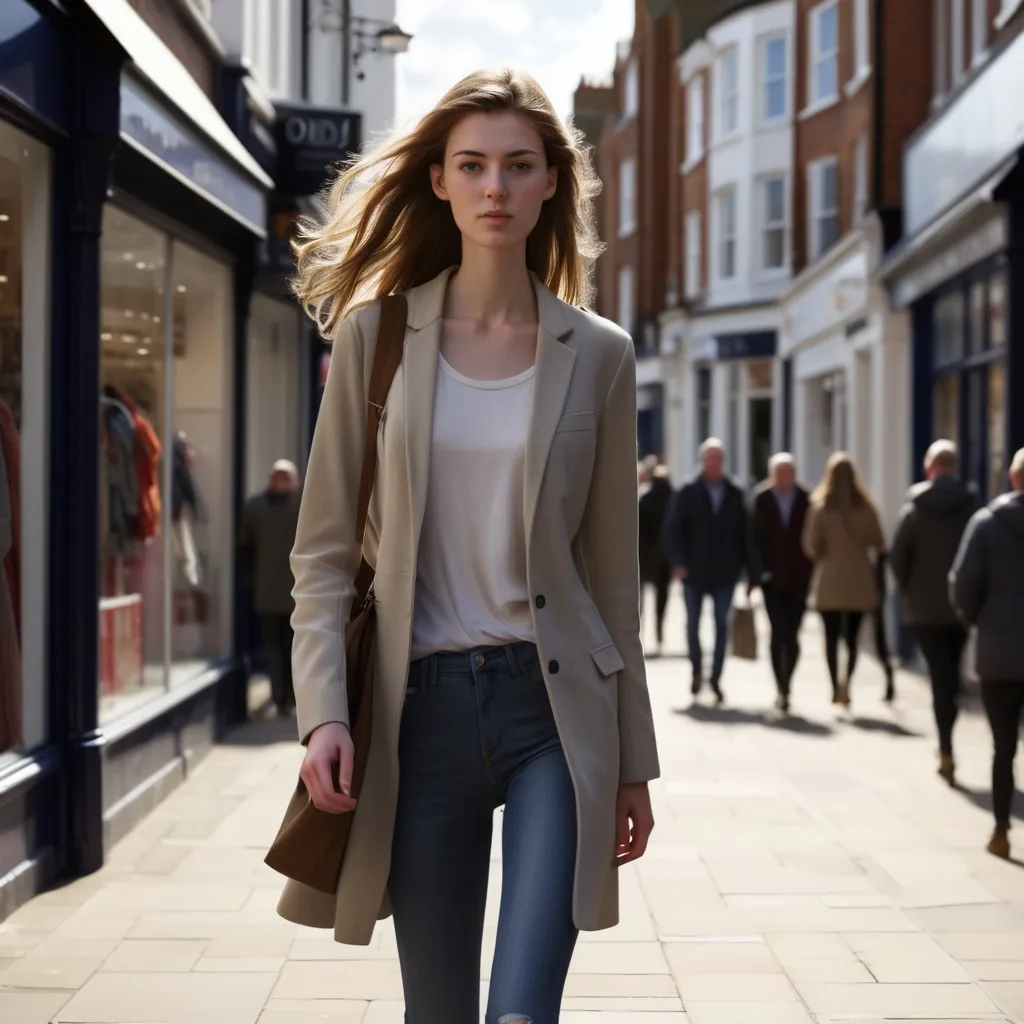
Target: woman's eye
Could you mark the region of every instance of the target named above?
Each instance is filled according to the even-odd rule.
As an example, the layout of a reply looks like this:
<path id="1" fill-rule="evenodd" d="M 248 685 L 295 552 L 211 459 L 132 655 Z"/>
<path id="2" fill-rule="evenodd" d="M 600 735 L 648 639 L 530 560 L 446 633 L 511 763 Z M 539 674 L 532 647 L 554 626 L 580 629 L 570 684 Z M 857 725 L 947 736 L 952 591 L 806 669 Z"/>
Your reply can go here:
<path id="1" fill-rule="evenodd" d="M 527 163 L 523 162 L 518 162 L 513 164 L 513 168 L 517 170 L 529 170 L 531 166 Z"/>
<path id="2" fill-rule="evenodd" d="M 473 161 L 465 162 L 460 168 L 465 171 L 470 171 L 479 169 L 479 164 Z"/>

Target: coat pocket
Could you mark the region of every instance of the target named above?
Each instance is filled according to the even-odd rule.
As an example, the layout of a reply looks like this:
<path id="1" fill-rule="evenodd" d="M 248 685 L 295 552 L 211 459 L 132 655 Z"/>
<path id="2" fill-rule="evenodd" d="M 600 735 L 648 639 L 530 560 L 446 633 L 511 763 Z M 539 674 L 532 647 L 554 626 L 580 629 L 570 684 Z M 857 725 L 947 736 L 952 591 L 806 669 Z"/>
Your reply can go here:
<path id="1" fill-rule="evenodd" d="M 624 666 L 621 656 L 613 642 L 609 642 L 591 650 L 590 654 L 602 675 L 607 677 L 622 671 Z"/>
<path id="2" fill-rule="evenodd" d="M 562 433 L 594 431 L 596 423 L 595 414 L 589 411 L 570 413 L 560 418 L 556 427 L 555 434 Z"/>

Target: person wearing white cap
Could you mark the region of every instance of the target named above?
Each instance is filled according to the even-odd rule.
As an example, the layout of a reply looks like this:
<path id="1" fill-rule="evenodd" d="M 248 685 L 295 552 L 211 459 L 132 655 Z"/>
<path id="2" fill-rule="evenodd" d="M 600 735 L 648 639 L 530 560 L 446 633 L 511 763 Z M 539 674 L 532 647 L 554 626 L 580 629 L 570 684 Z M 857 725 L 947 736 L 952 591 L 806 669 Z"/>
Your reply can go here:
<path id="1" fill-rule="evenodd" d="M 299 472 L 294 463 L 284 458 L 273 462 L 266 490 L 249 499 L 244 510 L 238 548 L 239 567 L 252 592 L 254 611 L 259 615 L 264 649 L 267 658 L 274 703 L 280 715 L 288 715 L 293 711 L 295 703 L 291 664 L 293 633 L 290 620 L 294 605 L 291 593 L 294 581 L 290 565 L 290 555 L 296 532 L 300 504 Z"/>

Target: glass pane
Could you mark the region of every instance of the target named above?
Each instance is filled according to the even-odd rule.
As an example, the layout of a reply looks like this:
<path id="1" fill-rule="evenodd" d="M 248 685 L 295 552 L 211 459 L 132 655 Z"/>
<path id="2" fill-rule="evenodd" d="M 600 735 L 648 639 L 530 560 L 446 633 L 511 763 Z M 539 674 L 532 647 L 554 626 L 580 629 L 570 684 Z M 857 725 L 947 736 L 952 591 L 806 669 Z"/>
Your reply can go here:
<path id="1" fill-rule="evenodd" d="M 783 267 L 785 255 L 784 251 L 785 237 L 784 229 L 774 228 L 765 231 L 765 242 L 764 265 L 765 269 L 778 269 Z"/>
<path id="2" fill-rule="evenodd" d="M 838 206 L 838 194 L 837 165 L 831 162 L 822 165 L 821 171 L 822 179 L 822 210 L 830 212 L 836 210 Z"/>
<path id="3" fill-rule="evenodd" d="M 748 391 L 772 391 L 774 382 L 773 371 L 774 361 L 770 359 L 758 359 L 747 362 L 747 385 Z"/>
<path id="4" fill-rule="evenodd" d="M 172 607 L 171 648 L 171 685 L 188 680 L 213 659 L 229 654 L 232 557 L 231 514 L 231 390 L 229 368 L 232 275 L 228 267 L 189 246 L 175 242 L 173 253 L 174 299 L 174 402 L 168 455 L 170 459 L 170 576 Z"/>
<path id="5" fill-rule="evenodd" d="M 837 49 L 838 19 L 837 5 L 833 5 L 821 11 L 818 19 L 819 33 L 819 52 L 823 54 L 830 53 Z"/>
<path id="6" fill-rule="evenodd" d="M 47 358 L 48 321 L 50 158 L 48 149 L 4 123 L 0 123 L 0 752 L 34 747 L 46 739 L 46 587 L 48 443 Z"/>
<path id="7" fill-rule="evenodd" d="M 765 184 L 766 221 L 770 224 L 779 224 L 783 222 L 785 216 L 784 201 L 784 184 L 782 179 L 769 179 Z"/>
<path id="8" fill-rule="evenodd" d="M 837 92 L 837 59 L 834 55 L 819 61 L 816 66 L 816 98 L 823 99 L 834 96 Z"/>
<path id="9" fill-rule="evenodd" d="M 1008 329 L 1008 307 L 1007 270 L 1003 268 L 994 272 L 989 279 L 988 304 L 989 334 L 989 346 L 994 347 L 1001 347 L 1006 344 Z"/>
<path id="10" fill-rule="evenodd" d="M 986 283 L 983 279 L 972 283 L 970 290 L 970 327 L 967 340 L 969 353 L 974 354 L 983 351 L 986 319 Z"/>
<path id="11" fill-rule="evenodd" d="M 937 439 L 948 439 L 957 444 L 959 439 L 959 375 L 950 374 L 937 379 L 933 386 L 933 427 L 932 436 Z"/>
<path id="12" fill-rule="evenodd" d="M 962 359 L 964 354 L 965 308 L 964 293 L 958 289 L 937 300 L 934 309 L 934 361 L 936 365 L 943 366 Z"/>
<path id="13" fill-rule="evenodd" d="M 766 41 L 765 52 L 766 75 L 769 79 L 778 78 L 785 76 L 786 70 L 786 40 L 782 36 Z"/>
<path id="14" fill-rule="evenodd" d="M 166 448 L 166 367 L 163 326 L 165 259 L 165 237 L 158 231 L 109 205 L 105 207 L 101 251 L 101 328 L 99 456 L 100 510 L 99 674 L 101 719 L 125 712 L 162 691 L 166 682 L 166 586 L 163 467 Z"/>
<path id="15" fill-rule="evenodd" d="M 1003 492 L 1008 486 L 1007 473 L 1008 469 L 1006 446 L 1006 377 L 1004 365 L 998 364 L 989 367 L 988 396 L 988 433 L 989 473 L 987 497 L 990 500 Z"/>
<path id="16" fill-rule="evenodd" d="M 786 112 L 786 79 L 777 79 L 767 83 L 765 93 L 765 120 L 773 121 L 783 118 Z"/>
<path id="17" fill-rule="evenodd" d="M 975 485 L 984 498 L 988 475 L 988 468 L 983 459 L 986 423 L 986 412 L 985 408 L 987 384 L 985 371 L 973 371 L 967 377 L 967 404 L 965 434 L 967 480 Z"/>

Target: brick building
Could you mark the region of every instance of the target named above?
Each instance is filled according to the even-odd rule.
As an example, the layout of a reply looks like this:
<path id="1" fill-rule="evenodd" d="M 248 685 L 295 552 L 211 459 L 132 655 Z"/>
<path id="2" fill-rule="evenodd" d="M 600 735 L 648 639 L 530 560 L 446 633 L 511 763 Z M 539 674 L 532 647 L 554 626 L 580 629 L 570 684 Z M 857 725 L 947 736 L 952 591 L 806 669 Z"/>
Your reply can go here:
<path id="1" fill-rule="evenodd" d="M 724 439 L 731 471 L 745 486 L 763 475 L 777 434 L 775 356 L 779 324 L 777 299 L 785 289 L 791 273 L 789 214 L 793 156 L 793 3 L 789 0 L 723 2 L 690 7 L 678 20 L 676 74 L 672 85 L 674 154 L 671 163 L 669 278 L 672 285 L 660 316 L 661 348 L 668 395 L 666 425 L 668 463 L 676 480 L 693 472 L 698 445 L 710 434 Z"/>
<path id="2" fill-rule="evenodd" d="M 792 232 L 795 278 L 782 303 L 782 329 L 779 353 L 783 416 L 782 446 L 794 450 L 803 478 L 812 483 L 818 479 L 832 450 L 850 450 L 879 505 L 887 527 L 892 528 L 905 492 L 909 457 L 909 324 L 906 316 L 892 310 L 876 272 L 884 253 L 899 236 L 902 200 L 901 154 L 908 137 L 928 116 L 932 95 L 932 0 L 798 0 L 796 23 L 796 124 Z"/>

